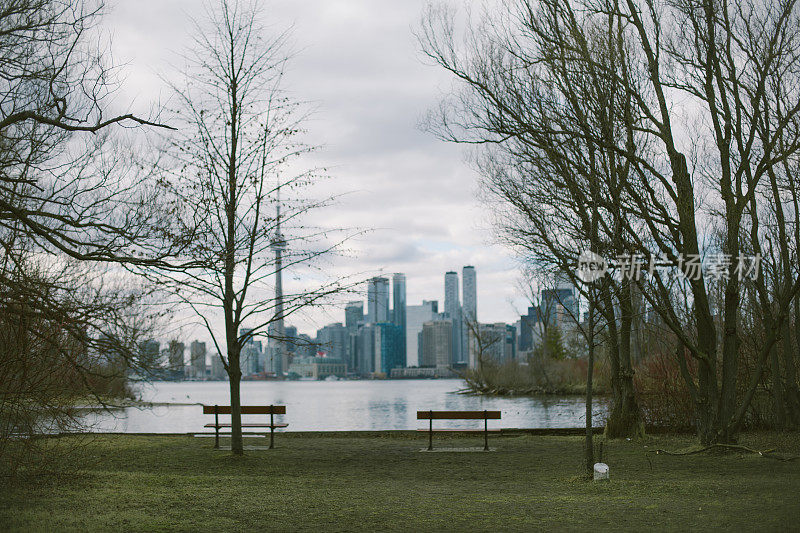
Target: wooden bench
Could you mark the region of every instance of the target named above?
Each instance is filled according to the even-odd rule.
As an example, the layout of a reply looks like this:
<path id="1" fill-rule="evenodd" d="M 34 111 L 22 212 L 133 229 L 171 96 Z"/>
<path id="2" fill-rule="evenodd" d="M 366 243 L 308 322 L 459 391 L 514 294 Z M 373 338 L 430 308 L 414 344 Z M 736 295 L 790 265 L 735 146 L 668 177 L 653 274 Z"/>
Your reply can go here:
<path id="1" fill-rule="evenodd" d="M 275 423 L 274 419 L 274 415 L 285 415 L 287 406 L 273 405 L 267 406 L 241 406 L 241 415 L 269 415 L 269 423 L 241 423 L 242 428 L 270 428 L 270 442 L 269 449 L 274 448 L 274 430 L 277 428 L 283 428 L 288 427 L 288 423 Z M 207 424 L 203 427 L 215 429 L 215 444 L 214 448 L 219 448 L 219 437 L 221 428 L 230 428 L 232 423 L 219 423 L 219 415 L 231 415 L 231 406 L 207 405 L 203 405 L 203 414 L 213 414 L 216 422 Z"/>
<path id="2" fill-rule="evenodd" d="M 488 440 L 488 432 L 499 432 L 499 429 L 488 430 L 488 419 L 501 419 L 501 411 L 483 411 L 417 411 L 417 420 L 429 420 L 429 427 L 427 430 L 421 429 L 418 431 L 427 431 L 429 435 L 429 443 L 428 450 L 433 450 L 433 432 L 469 432 L 467 433 L 482 432 L 484 435 L 484 450 L 489 451 Z M 468 419 L 477 420 L 484 419 L 484 429 L 433 429 L 433 419 L 458 419 L 463 420 Z"/>

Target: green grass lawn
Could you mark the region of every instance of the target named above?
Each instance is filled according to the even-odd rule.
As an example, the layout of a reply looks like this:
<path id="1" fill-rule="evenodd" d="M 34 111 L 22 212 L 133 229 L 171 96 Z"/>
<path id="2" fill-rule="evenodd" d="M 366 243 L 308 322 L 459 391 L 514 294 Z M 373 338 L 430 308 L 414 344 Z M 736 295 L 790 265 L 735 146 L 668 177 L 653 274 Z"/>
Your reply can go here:
<path id="1" fill-rule="evenodd" d="M 275 450 L 251 451 L 241 458 L 211 448 L 212 439 L 185 437 L 99 436 L 70 456 L 63 466 L 69 474 L 18 481 L 0 492 L 0 529 L 53 531 L 68 530 L 119 531 L 164 530 L 192 531 L 283 530 L 345 531 L 354 530 L 515 530 L 686 529 L 781 530 L 800 528 L 800 461 L 782 462 L 749 454 L 705 454 L 677 457 L 645 453 L 655 448 L 682 449 L 695 445 L 691 437 L 650 437 L 637 442 L 613 441 L 604 443 L 604 460 L 610 465 L 612 481 L 600 485 L 580 478 L 582 443 L 579 437 L 495 436 L 490 443 L 495 451 L 484 453 L 419 453 L 425 442 L 424 436 L 394 435 L 383 436 L 278 434 Z M 744 436 L 742 443 L 762 449 L 775 447 L 786 453 L 800 453 L 799 435 L 753 434 Z M 479 446 L 479 437 L 436 437 L 442 447 Z"/>

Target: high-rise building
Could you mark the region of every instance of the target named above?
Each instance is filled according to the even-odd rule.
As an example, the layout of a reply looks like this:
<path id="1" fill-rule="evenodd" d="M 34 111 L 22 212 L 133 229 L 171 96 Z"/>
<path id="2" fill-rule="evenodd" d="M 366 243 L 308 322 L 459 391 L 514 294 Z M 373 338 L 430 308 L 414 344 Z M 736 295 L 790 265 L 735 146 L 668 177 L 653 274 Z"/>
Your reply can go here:
<path id="1" fill-rule="evenodd" d="M 421 347 L 419 341 L 419 337 L 422 331 L 424 323 L 434 320 L 438 312 L 438 302 L 434 300 L 433 301 L 423 300 L 422 305 L 413 305 L 407 307 L 406 315 L 407 319 L 406 330 L 406 357 L 408 366 L 421 366 Z"/>
<path id="2" fill-rule="evenodd" d="M 567 283 L 561 282 L 557 288 L 553 289 L 543 289 L 540 294 L 540 306 L 543 318 L 548 324 L 557 326 L 563 330 L 568 329 L 574 326 L 580 318 L 578 301 L 575 294 L 575 290 L 573 286 Z"/>
<path id="3" fill-rule="evenodd" d="M 190 357 L 191 377 L 198 379 L 205 378 L 206 372 L 206 346 L 205 342 L 200 342 L 196 340 L 190 344 Z"/>
<path id="4" fill-rule="evenodd" d="M 393 368 L 404 368 L 406 363 L 402 348 L 404 344 L 401 328 L 395 324 L 387 323 L 374 324 L 374 365 L 373 363 L 374 372 L 389 376 Z"/>
<path id="5" fill-rule="evenodd" d="M 296 348 L 296 343 L 298 335 L 298 329 L 294 326 L 285 326 L 285 336 L 286 342 L 285 347 L 287 351 L 291 354 L 295 352 Z"/>
<path id="6" fill-rule="evenodd" d="M 492 324 L 479 324 L 469 332 L 469 365 L 472 369 L 477 367 L 480 359 L 484 362 L 491 361 L 497 363 L 502 363 L 516 358 L 516 328 L 503 323 L 496 323 Z"/>
<path id="7" fill-rule="evenodd" d="M 326 326 L 318 330 L 316 341 L 318 345 L 318 350 L 329 357 L 338 359 L 344 362 L 347 348 L 349 342 L 347 329 L 340 323 L 334 323 Z"/>
<path id="8" fill-rule="evenodd" d="M 462 360 L 467 359 L 468 349 L 468 345 L 467 341 L 469 328 L 468 323 L 477 323 L 477 296 L 476 271 L 474 266 L 464 266 L 462 270 L 462 317 L 463 321 L 461 335 L 461 346 Z"/>
<path id="9" fill-rule="evenodd" d="M 218 380 L 224 380 L 228 377 L 226 372 L 222 361 L 218 353 L 214 353 L 211 357 L 211 379 Z"/>
<path id="10" fill-rule="evenodd" d="M 419 366 L 443 368 L 451 366 L 453 362 L 452 358 L 453 324 L 451 320 L 436 320 L 424 323 L 422 333 L 422 358 Z"/>
<path id="11" fill-rule="evenodd" d="M 160 342 L 153 340 L 148 340 L 141 343 L 139 347 L 139 366 L 144 369 L 152 369 L 158 366 L 160 357 Z"/>
<path id="12" fill-rule="evenodd" d="M 363 302 L 359 301 L 352 301 L 347 303 L 345 310 L 345 327 L 351 332 L 356 332 L 359 323 L 364 321 Z"/>
<path id="13" fill-rule="evenodd" d="M 240 328 L 239 333 L 239 338 L 242 339 L 243 344 L 247 344 L 254 341 L 253 328 Z"/>
<path id="14" fill-rule="evenodd" d="M 173 340 L 169 342 L 168 349 L 168 364 L 171 371 L 182 374 L 184 373 L 184 359 L 185 345 L 177 340 Z"/>
<path id="15" fill-rule="evenodd" d="M 374 364 L 375 360 L 374 354 L 375 350 L 374 345 L 376 324 L 363 324 L 358 330 L 356 342 L 356 359 L 355 372 L 360 375 L 365 376 L 372 374 L 375 370 Z"/>
<path id="16" fill-rule="evenodd" d="M 368 305 L 367 322 L 372 324 L 389 322 L 389 279 L 382 277 L 374 277 L 369 280 L 368 289 Z"/>
<path id="17" fill-rule="evenodd" d="M 517 359 L 517 329 L 515 325 L 506 325 L 506 331 L 504 351 L 505 353 L 505 358 L 514 360 Z"/>
<path id="18" fill-rule="evenodd" d="M 406 276 L 401 273 L 394 273 L 392 281 L 392 295 L 393 299 L 392 322 L 399 327 L 401 332 L 400 349 L 404 363 L 408 359 L 407 355 L 406 336 L 407 317 L 406 294 Z"/>
<path id="19" fill-rule="evenodd" d="M 240 353 L 240 369 L 243 375 L 248 375 L 257 373 L 265 370 L 263 366 L 261 350 L 262 345 L 261 341 L 255 341 L 255 336 L 253 332 L 253 328 L 240 328 L 239 333 L 239 337 L 242 343 L 242 349 Z"/>
<path id="20" fill-rule="evenodd" d="M 240 367 L 243 375 L 250 375 L 259 373 L 268 370 L 265 366 L 265 358 L 262 354 L 262 345 L 260 341 L 256 342 L 249 342 L 242 348 L 240 356 Z"/>
<path id="21" fill-rule="evenodd" d="M 445 274 L 445 291 L 444 312 L 448 318 L 452 321 L 452 330 L 453 338 L 451 343 L 452 355 L 452 363 L 463 362 L 461 350 L 462 344 L 462 326 L 461 307 L 459 299 L 459 286 L 458 275 L 455 271 L 450 271 Z"/>
<path id="22" fill-rule="evenodd" d="M 477 297 L 476 274 L 475 266 L 464 266 L 462 270 L 463 296 L 463 305 L 464 319 L 475 321 L 477 318 Z"/>
<path id="23" fill-rule="evenodd" d="M 520 330 L 518 340 L 518 351 L 530 351 L 539 343 L 544 329 L 543 324 L 545 317 L 542 309 L 538 306 L 528 306 L 527 314 L 520 317 Z"/>
<path id="24" fill-rule="evenodd" d="M 316 356 L 317 346 L 314 340 L 309 335 L 301 333 L 297 335 L 295 342 L 296 343 L 295 352 L 295 357 L 311 357 Z"/>
<path id="25" fill-rule="evenodd" d="M 348 338 L 345 361 L 348 371 L 353 371 L 357 366 L 357 338 L 359 325 L 364 322 L 363 302 L 359 301 L 352 301 L 347 303 L 345 310 L 345 327 L 347 331 Z"/>

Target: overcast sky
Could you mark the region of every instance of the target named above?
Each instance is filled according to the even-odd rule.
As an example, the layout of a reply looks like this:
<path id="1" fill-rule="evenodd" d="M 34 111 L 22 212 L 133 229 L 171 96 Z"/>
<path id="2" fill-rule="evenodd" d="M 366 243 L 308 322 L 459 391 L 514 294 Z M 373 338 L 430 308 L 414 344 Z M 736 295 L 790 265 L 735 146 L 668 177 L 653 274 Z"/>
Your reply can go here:
<path id="1" fill-rule="evenodd" d="M 293 42 L 299 53 L 290 66 L 285 86 L 299 99 L 313 101 L 318 109 L 308 126 L 314 142 L 325 146 L 312 163 L 329 167 L 336 190 L 353 192 L 324 214 L 329 225 L 375 229 L 352 245 L 356 256 L 339 259 L 332 268 L 347 274 L 364 271 L 407 274 L 408 304 L 419 304 L 424 299 L 444 300 L 444 272 L 474 264 L 478 282 L 478 319 L 483 322 L 516 322 L 519 310 L 528 305 L 517 289 L 518 270 L 510 252 L 492 243 L 492 231 L 476 197 L 477 175 L 465 162 L 464 148 L 441 142 L 418 128 L 420 118 L 452 84 L 444 72 L 424 62 L 412 34 L 426 2 L 406 0 L 378 1 L 273 0 L 265 3 L 265 21 L 279 29 L 294 25 Z M 200 0 L 111 0 L 105 24 L 112 35 L 114 63 L 124 64 L 124 85 L 119 95 L 135 109 L 144 109 L 170 94 L 158 76 L 175 76 L 176 54 L 190 45 L 189 15 L 199 15 Z M 326 323 L 344 321 L 344 310 L 333 309 L 294 316 L 290 322 L 309 334 Z"/>

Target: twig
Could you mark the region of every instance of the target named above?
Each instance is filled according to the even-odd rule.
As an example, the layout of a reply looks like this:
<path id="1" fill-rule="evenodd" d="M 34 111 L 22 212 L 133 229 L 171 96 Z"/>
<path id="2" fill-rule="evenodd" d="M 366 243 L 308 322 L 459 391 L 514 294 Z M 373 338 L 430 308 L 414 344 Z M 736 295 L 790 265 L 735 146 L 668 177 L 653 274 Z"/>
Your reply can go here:
<path id="1" fill-rule="evenodd" d="M 650 453 L 670 455 L 671 456 L 683 456 L 701 453 L 712 449 L 719 448 L 744 451 L 750 453 L 757 454 L 760 456 L 774 459 L 782 461 L 791 461 L 800 458 L 800 456 L 790 456 L 786 457 L 778 455 L 775 455 L 775 449 L 771 449 L 760 451 L 740 445 L 727 444 L 717 443 L 695 450 L 684 452 L 673 452 L 663 449 L 649 450 Z"/>

